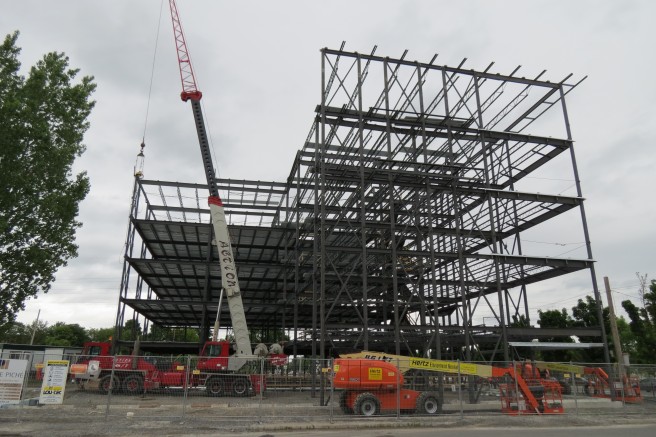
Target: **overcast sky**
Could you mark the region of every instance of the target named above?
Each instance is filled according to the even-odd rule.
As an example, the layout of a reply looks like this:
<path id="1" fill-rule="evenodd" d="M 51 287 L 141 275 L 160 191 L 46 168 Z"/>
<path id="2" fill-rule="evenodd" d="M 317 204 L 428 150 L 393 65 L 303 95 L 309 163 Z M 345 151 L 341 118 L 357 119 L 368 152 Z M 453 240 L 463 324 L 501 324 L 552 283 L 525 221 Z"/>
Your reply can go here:
<path id="1" fill-rule="evenodd" d="M 627 0 L 469 1 L 242 1 L 177 0 L 180 13 L 203 99 L 206 120 L 218 159 L 215 164 L 222 178 L 285 181 L 296 151 L 301 147 L 312 123 L 314 107 L 320 102 L 320 48 L 338 48 L 344 40 L 348 51 L 370 52 L 376 44 L 378 55 L 398 57 L 408 48 L 408 59 L 428 62 L 437 53 L 437 64 L 455 66 L 467 57 L 466 68 L 483 69 L 494 60 L 493 72 L 508 74 L 518 65 L 523 66 L 517 76 L 533 77 L 546 68 L 545 80 L 559 81 L 569 73 L 588 78 L 567 97 L 599 285 L 603 292 L 603 276 L 609 276 L 617 307 L 624 298 L 638 299 L 638 272 L 656 280 L 656 151 L 654 136 L 656 129 L 655 30 L 656 2 Z M 145 177 L 151 179 L 204 183 L 204 178 L 191 110 L 179 97 L 181 89 L 167 1 L 160 20 L 161 0 L 68 0 L 48 1 L 24 0 L 5 2 L 0 21 L 2 35 L 20 30 L 21 60 L 25 69 L 49 51 L 64 51 L 82 75 L 94 75 L 97 85 L 96 104 L 85 140 L 87 151 L 76 163 L 76 171 L 88 171 L 92 190 L 81 206 L 82 229 L 78 232 L 79 256 L 60 271 L 51 292 L 30 301 L 17 320 L 28 324 L 35 320 L 39 309 L 41 321 L 76 323 L 88 328 L 111 327 L 115 322 L 135 160 L 145 130 Z M 588 272 L 561 278 L 548 288 L 529 295 L 530 310 L 570 308 L 592 290 Z M 539 243 L 567 252 L 570 245 L 555 233 Z"/>

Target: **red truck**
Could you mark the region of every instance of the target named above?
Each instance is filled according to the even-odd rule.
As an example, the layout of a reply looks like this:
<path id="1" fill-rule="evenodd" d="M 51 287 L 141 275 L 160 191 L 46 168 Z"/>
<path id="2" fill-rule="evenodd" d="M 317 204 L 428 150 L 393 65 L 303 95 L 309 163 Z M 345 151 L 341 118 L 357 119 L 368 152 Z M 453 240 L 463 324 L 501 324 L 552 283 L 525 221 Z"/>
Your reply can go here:
<path id="1" fill-rule="evenodd" d="M 71 367 L 73 378 L 82 385 L 97 386 L 101 393 L 107 393 L 111 390 L 131 394 L 139 394 L 149 390 L 171 387 L 183 387 L 204 388 L 208 396 L 220 396 L 224 395 L 243 396 L 260 393 L 265 390 L 265 382 L 257 368 L 252 374 L 236 373 L 246 363 L 245 359 L 230 357 L 230 343 L 224 340 L 206 342 L 200 355 L 189 361 L 194 368 L 187 368 L 187 358 L 170 359 L 159 357 L 145 357 L 130 355 L 110 356 L 110 342 L 87 342 L 78 362 Z M 278 348 L 272 348 L 273 353 L 269 354 L 268 361 L 274 365 L 286 363 L 286 357 Z"/>

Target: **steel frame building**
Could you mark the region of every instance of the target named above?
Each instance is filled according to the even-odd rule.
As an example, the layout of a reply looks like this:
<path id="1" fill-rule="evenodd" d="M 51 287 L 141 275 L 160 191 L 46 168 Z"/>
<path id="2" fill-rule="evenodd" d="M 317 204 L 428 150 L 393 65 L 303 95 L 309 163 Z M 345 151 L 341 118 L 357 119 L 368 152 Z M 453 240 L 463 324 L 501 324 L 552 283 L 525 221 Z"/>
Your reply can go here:
<path id="1" fill-rule="evenodd" d="M 217 181 L 227 211 L 249 328 L 286 330 L 292 340 L 287 352 L 325 357 L 335 349 L 351 348 L 455 359 L 510 359 L 508 342 L 574 333 L 530 327 L 529 286 L 578 271 L 589 270 L 595 298 L 600 301 L 565 97 L 584 79 L 570 83 L 571 75 L 558 82 L 516 76 L 518 69 L 506 75 L 491 72 L 492 65 L 481 71 L 435 64 L 436 57 L 425 63 L 385 57 L 337 50 L 322 49 L 321 94 L 313 125 L 284 182 L 260 182 L 222 179 Z M 202 185 L 136 179 L 117 318 L 119 328 L 130 315 L 161 326 L 198 328 L 206 339 L 218 308 L 221 277 L 205 200 L 207 188 Z M 544 254 L 527 254 L 523 248 L 527 233 L 538 232 L 564 215 L 582 243 L 582 256 L 574 259 Z M 574 193 L 569 195 L 553 192 L 535 176 L 555 165 L 557 174 L 569 173 Z M 607 344 L 603 327 L 584 329 L 577 334 L 598 337 Z M 221 321 L 229 326 L 228 308 L 221 308 Z M 480 321 L 483 316 L 494 320 L 491 327 Z"/>

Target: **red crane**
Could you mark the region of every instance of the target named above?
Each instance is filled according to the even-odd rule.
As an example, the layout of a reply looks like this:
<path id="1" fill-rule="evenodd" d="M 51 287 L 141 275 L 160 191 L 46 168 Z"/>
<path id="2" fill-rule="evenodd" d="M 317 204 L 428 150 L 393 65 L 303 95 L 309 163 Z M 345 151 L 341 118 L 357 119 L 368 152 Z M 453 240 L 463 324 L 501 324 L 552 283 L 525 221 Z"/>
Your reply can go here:
<path id="1" fill-rule="evenodd" d="M 218 329 L 218 318 L 221 306 L 221 299 L 225 291 L 229 307 L 236 346 L 235 357 L 249 357 L 253 356 L 241 295 L 235 263 L 223 205 L 218 192 L 208 139 L 200 103 L 202 95 L 197 86 L 178 11 L 175 0 L 169 0 L 171 14 L 183 91 L 181 95 L 182 100 L 191 102 L 207 183 L 210 194 L 208 201 L 216 244 L 218 249 L 222 281 L 222 290 L 212 339 L 216 340 Z M 230 370 L 236 370 L 244 364 L 244 360 L 231 360 L 229 364 Z"/>

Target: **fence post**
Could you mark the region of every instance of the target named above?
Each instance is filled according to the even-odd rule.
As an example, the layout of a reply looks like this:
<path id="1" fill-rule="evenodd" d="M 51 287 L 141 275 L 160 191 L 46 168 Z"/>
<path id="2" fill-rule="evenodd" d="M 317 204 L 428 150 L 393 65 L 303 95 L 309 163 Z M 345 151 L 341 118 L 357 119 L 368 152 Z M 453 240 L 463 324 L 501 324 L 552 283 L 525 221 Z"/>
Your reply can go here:
<path id="1" fill-rule="evenodd" d="M 16 419 L 17 423 L 20 423 L 21 421 L 22 410 L 24 406 L 24 401 L 30 402 L 28 398 L 27 400 L 25 397 L 29 383 L 30 376 L 31 372 L 32 358 L 30 355 L 30 360 L 27 362 L 23 379 L 21 389 L 21 394 L 18 401 Z M 44 354 L 44 363 L 47 362 Z M 39 394 L 41 393 L 41 389 L 39 386 Z M 36 379 L 36 372 L 35 377 Z"/>
<path id="2" fill-rule="evenodd" d="M 628 383 L 628 377 L 625 373 L 625 370 L 621 361 L 621 356 L 618 360 L 618 371 L 619 381 L 621 393 L 621 398 L 624 411 L 626 408 L 626 396 L 625 383 Z"/>
<path id="3" fill-rule="evenodd" d="M 109 416 L 109 412 L 111 403 L 111 395 L 114 389 L 115 375 L 116 356 L 112 356 L 112 369 L 110 375 L 110 380 L 109 387 L 107 395 L 107 402 L 106 407 L 105 420 L 107 420 Z"/>
<path id="4" fill-rule="evenodd" d="M 512 362 L 512 366 L 514 378 L 513 378 L 515 386 L 515 394 L 517 406 L 518 415 L 522 415 L 522 411 L 520 407 L 519 391 L 518 384 L 518 377 L 516 364 L 514 359 Z"/>
<path id="5" fill-rule="evenodd" d="M 576 379 L 575 372 L 572 371 L 571 374 L 572 384 L 572 388 L 574 396 L 575 408 L 576 415 L 578 416 L 579 412 L 578 411 L 578 391 L 576 383 Z M 572 367 L 572 361 L 570 361 L 570 367 Z"/>
<path id="6" fill-rule="evenodd" d="M 185 377 L 183 389 L 184 389 L 183 397 L 182 414 L 181 418 L 182 422 L 185 418 L 187 401 L 188 396 L 189 384 L 189 372 L 191 365 L 190 360 L 191 362 L 191 357 L 188 355 L 185 367 Z"/>
<path id="7" fill-rule="evenodd" d="M 266 386 L 266 383 L 264 373 L 264 358 L 260 358 L 260 391 L 259 395 L 258 418 L 258 422 L 261 423 L 262 421 L 262 408 L 263 392 Z"/>
<path id="8" fill-rule="evenodd" d="M 401 360 L 397 358 L 396 361 L 396 419 L 401 421 Z"/>
<path id="9" fill-rule="evenodd" d="M 460 361 L 458 358 L 457 363 L 457 367 L 458 371 L 457 376 L 456 387 L 458 391 L 458 395 L 460 408 L 460 412 L 461 420 L 464 420 L 464 410 L 462 393 L 461 386 L 461 376 Z"/>
<path id="10" fill-rule="evenodd" d="M 332 358 L 328 360 L 330 367 L 329 373 L 330 377 L 330 391 L 331 389 L 330 398 L 331 400 L 329 412 L 329 423 L 333 424 L 334 414 L 334 407 L 335 401 L 334 403 L 335 397 L 334 399 L 335 394 L 334 385 L 334 374 L 333 376 L 334 368 L 334 362 Z M 339 398 L 338 401 L 339 403 Z"/>

